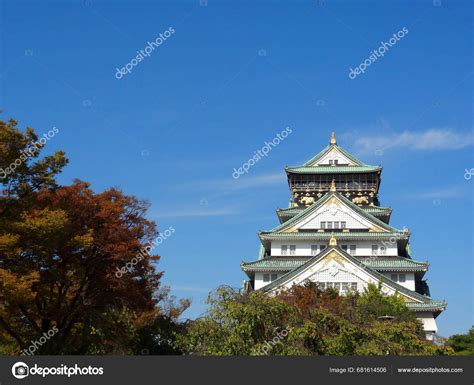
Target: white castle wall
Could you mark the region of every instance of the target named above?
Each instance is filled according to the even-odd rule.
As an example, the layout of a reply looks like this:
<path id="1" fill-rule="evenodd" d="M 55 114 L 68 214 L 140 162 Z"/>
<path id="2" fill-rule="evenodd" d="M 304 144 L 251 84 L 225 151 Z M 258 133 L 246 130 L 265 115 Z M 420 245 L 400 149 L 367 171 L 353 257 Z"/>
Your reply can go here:
<path id="1" fill-rule="evenodd" d="M 321 221 L 330 222 L 338 221 L 338 222 L 342 221 L 346 222 L 346 228 L 351 229 L 367 229 L 372 227 L 371 223 L 367 220 L 361 216 L 355 213 L 350 211 L 343 206 L 342 209 L 338 209 L 334 208 L 334 211 L 330 211 L 327 207 L 323 207 L 321 211 L 313 218 L 310 219 L 301 226 L 301 229 L 317 229 L 321 228 Z"/>
<path id="2" fill-rule="evenodd" d="M 429 340 L 433 339 L 434 335 L 438 330 L 436 322 L 432 313 L 428 312 L 419 312 L 421 313 L 417 313 L 417 318 L 422 322 L 424 330 L 426 333 L 426 338 Z"/>
<path id="3" fill-rule="evenodd" d="M 255 272 L 254 289 L 257 290 L 267 285 L 272 282 L 264 282 L 263 279 L 263 275 L 268 273 L 261 273 L 257 272 L 256 274 Z M 269 274 L 277 274 L 277 278 L 281 277 L 284 273 L 280 272 L 276 273 L 276 272 L 272 273 Z"/>
<path id="4" fill-rule="evenodd" d="M 413 291 L 415 291 L 415 277 L 414 273 L 410 273 L 406 272 L 408 273 L 403 273 L 401 274 L 405 274 L 405 282 L 395 281 L 399 284 L 404 287 Z M 391 274 L 393 273 L 387 272 L 389 273 L 384 273 L 384 274 L 387 278 L 391 279 Z M 400 274 L 400 272 L 392 272 L 395 274 Z"/>
<path id="5" fill-rule="evenodd" d="M 367 257 L 372 255 L 372 245 L 377 245 L 380 247 L 385 246 L 387 256 L 398 256 L 398 249 L 396 243 L 391 244 L 387 241 L 383 242 L 351 241 L 344 242 L 340 241 L 339 244 L 341 245 L 345 244 L 349 245 L 354 244 L 356 245 L 356 251 L 355 256 L 363 256 Z M 281 245 L 288 245 L 288 256 L 289 254 L 289 245 L 296 245 L 296 250 L 295 255 L 300 256 L 311 256 L 311 245 L 328 245 L 328 242 L 303 242 L 299 241 L 287 242 L 275 241 L 271 243 L 271 256 L 282 256 L 281 251 Z"/>

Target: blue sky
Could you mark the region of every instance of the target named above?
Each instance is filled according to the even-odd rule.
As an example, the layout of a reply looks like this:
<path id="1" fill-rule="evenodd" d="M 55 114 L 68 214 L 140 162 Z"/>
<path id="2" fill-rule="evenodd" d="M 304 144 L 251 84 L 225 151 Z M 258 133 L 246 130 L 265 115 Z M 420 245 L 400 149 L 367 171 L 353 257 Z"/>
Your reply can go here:
<path id="1" fill-rule="evenodd" d="M 178 297 L 190 297 L 194 302 L 185 315 L 192 318 L 204 312 L 207 291 L 223 284 L 240 287 L 245 275 L 239 270 L 240 261 L 256 260 L 259 243 L 256 232 L 276 226 L 275 208 L 288 205 L 289 193 L 283 168 L 309 159 L 328 143 L 330 131 L 335 129 L 339 144 L 369 164 L 383 164 L 380 204 L 393 207 L 392 225 L 411 228 L 414 258 L 432 263 L 427 276 L 433 297 L 448 300 L 448 310 L 437 319 L 442 336 L 465 331 L 473 324 L 473 179 L 464 179 L 465 170 L 474 168 L 472 114 L 472 14 L 469 2 L 453 1 L 346 2 L 340 1 L 114 1 L 14 1 L 1 2 L 2 38 L 0 92 L 3 119 L 12 117 L 42 133 L 55 126 L 61 131 L 47 144 L 46 152 L 64 149 L 71 162 L 59 179 L 66 185 L 76 177 L 90 182 L 97 192 L 112 186 L 151 202 L 150 215 L 164 232 L 171 225 L 177 231 L 156 250 L 163 256 L 158 268 L 165 270 L 164 280 Z M 233 167 L 239 167 L 286 126 L 293 132 L 265 158 L 237 181 L 232 178 Z M 176 32 L 120 80 L 115 77 L 116 68 L 125 66 L 139 51 L 171 26 Z M 371 52 L 405 26 L 409 32 L 353 81 L 348 72 L 369 57 Z"/>

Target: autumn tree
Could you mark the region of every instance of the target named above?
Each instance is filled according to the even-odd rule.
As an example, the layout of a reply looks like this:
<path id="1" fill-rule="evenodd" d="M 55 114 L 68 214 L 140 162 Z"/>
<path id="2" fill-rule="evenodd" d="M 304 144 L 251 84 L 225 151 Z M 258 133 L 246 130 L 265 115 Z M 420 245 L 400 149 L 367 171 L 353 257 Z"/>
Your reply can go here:
<path id="1" fill-rule="evenodd" d="M 176 353 L 171 336 L 180 314 L 188 305 L 187 301 L 175 302 L 160 284 L 161 273 L 154 270 L 159 257 L 150 251 L 150 242 L 158 236 L 155 223 L 146 218 L 148 204 L 113 188 L 96 194 L 86 182 L 76 181 L 71 186 L 59 186 L 54 178 L 67 162 L 62 151 L 40 159 L 41 146 L 35 151 L 28 150 L 38 137 L 31 128 L 22 133 L 16 126 L 16 121 L 6 122 L 0 121 L 0 167 L 5 175 L 0 181 L 3 187 L 0 199 L 0 348 L 4 354 L 14 354 L 28 347 L 45 333 L 52 330 L 54 335 L 36 350 L 34 354 L 105 354 Z M 125 267 L 125 273 L 118 275 L 117 271 Z"/>

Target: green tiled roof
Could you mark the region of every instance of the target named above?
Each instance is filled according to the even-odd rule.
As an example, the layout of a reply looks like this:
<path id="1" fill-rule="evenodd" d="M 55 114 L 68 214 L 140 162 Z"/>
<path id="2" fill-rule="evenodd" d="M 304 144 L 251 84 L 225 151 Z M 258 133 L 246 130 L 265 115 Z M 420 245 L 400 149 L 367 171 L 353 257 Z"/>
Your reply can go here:
<path id="1" fill-rule="evenodd" d="M 380 271 L 427 271 L 429 266 L 428 262 L 424 262 L 416 261 L 411 259 L 400 257 L 370 257 L 368 258 L 361 258 L 361 262 L 367 266 L 375 270 Z"/>
<path id="2" fill-rule="evenodd" d="M 427 271 L 429 266 L 428 262 L 422 262 L 400 257 L 377 257 L 375 258 L 360 258 L 360 261 L 365 265 L 377 271 L 408 271 L 412 272 L 419 271 Z M 261 259 L 251 262 L 244 262 L 240 265 L 243 271 L 290 271 L 300 266 L 309 260 L 311 257 L 305 258 L 271 258 Z"/>
<path id="3" fill-rule="evenodd" d="M 442 300 L 431 300 L 431 301 L 424 303 L 420 303 L 412 302 L 406 303 L 406 306 L 411 310 L 416 312 L 417 311 L 428 311 L 439 312 L 444 310 L 447 306 L 447 302 Z"/>
<path id="4" fill-rule="evenodd" d="M 333 233 L 325 232 L 326 233 L 312 232 L 287 232 L 283 233 L 267 232 L 260 232 L 259 237 L 266 248 L 270 246 L 268 242 L 273 241 L 285 240 L 286 241 L 303 241 L 307 240 L 312 241 L 329 241 Z M 390 238 L 394 237 L 399 240 L 407 240 L 409 237 L 409 233 L 401 232 L 335 232 L 334 235 L 338 242 L 357 240 L 390 240 Z"/>
<path id="5" fill-rule="evenodd" d="M 360 240 L 387 239 L 391 237 L 397 237 L 400 239 L 408 239 L 409 235 L 408 233 L 400 232 L 336 232 L 332 233 L 328 232 L 286 232 L 282 233 L 270 232 L 261 232 L 259 234 L 261 239 L 270 240 L 276 240 L 280 239 L 291 240 L 303 240 L 307 239 L 322 240 L 329 240 L 333 234 L 338 241 L 342 241 L 355 239 Z"/>
<path id="6" fill-rule="evenodd" d="M 306 208 L 307 207 L 299 206 L 298 207 L 294 207 L 281 209 L 277 209 L 277 212 L 284 214 L 297 214 Z"/>
<path id="7" fill-rule="evenodd" d="M 330 174 L 335 173 L 350 173 L 373 172 L 379 171 L 383 168 L 379 166 L 370 166 L 360 161 L 341 147 L 336 144 L 328 144 L 325 148 L 302 165 L 298 166 L 288 167 L 285 168 L 287 172 L 296 173 L 315 173 L 317 174 L 326 173 Z M 329 166 L 310 166 L 317 162 L 333 149 L 335 149 L 340 152 L 357 165 L 353 166 L 345 166 L 341 165 Z"/>
<path id="8" fill-rule="evenodd" d="M 372 214 L 373 215 L 390 215 L 392 211 L 392 209 L 390 208 L 377 206 L 373 206 L 367 205 L 369 206 L 358 206 L 361 208 L 365 211 Z"/>
<path id="9" fill-rule="evenodd" d="M 388 207 L 374 206 L 367 205 L 363 206 L 357 206 L 360 208 L 369 213 L 391 214 L 392 210 L 392 209 Z M 276 209 L 278 213 L 291 215 L 289 214 L 297 214 L 308 207 L 299 206 L 298 207 L 280 208 Z"/>
<path id="10" fill-rule="evenodd" d="M 293 269 L 298 267 L 306 262 L 310 257 L 303 259 L 291 258 L 293 259 L 273 258 L 269 258 L 261 260 L 250 262 L 244 262 L 240 265 L 243 271 L 289 271 Z"/>
<path id="11" fill-rule="evenodd" d="M 317 154 L 305 163 L 304 162 L 303 166 L 307 167 L 321 159 L 328 152 L 332 149 L 335 148 L 348 158 L 358 165 L 361 166 L 366 166 L 366 164 L 365 164 L 356 158 L 344 149 L 336 144 L 329 144 Z"/>
<path id="12" fill-rule="evenodd" d="M 276 212 L 279 219 L 280 223 L 282 223 L 298 214 L 303 211 L 306 207 L 296 207 L 292 208 L 282 209 L 277 209 Z"/>
<path id="13" fill-rule="evenodd" d="M 442 311 L 447 304 L 443 301 L 437 301 L 406 288 L 403 286 L 391 280 L 375 270 L 363 264 L 360 260 L 344 251 L 338 247 L 329 247 L 322 252 L 308 260 L 298 267 L 280 277 L 276 280 L 260 289 L 258 289 L 267 292 L 276 288 L 284 282 L 295 277 L 306 269 L 310 265 L 325 257 L 330 252 L 335 249 L 349 260 L 351 261 L 380 281 L 382 281 L 388 285 L 394 290 L 422 303 L 421 305 L 409 303 L 406 303 L 414 309 L 417 308 L 421 311 Z"/>
<path id="14" fill-rule="evenodd" d="M 376 172 L 382 170 L 382 166 L 371 166 L 365 165 L 367 166 L 325 166 L 305 167 L 301 166 L 291 167 L 286 167 L 285 170 L 290 173 L 307 174 L 325 174 L 348 173 L 357 173 Z"/>

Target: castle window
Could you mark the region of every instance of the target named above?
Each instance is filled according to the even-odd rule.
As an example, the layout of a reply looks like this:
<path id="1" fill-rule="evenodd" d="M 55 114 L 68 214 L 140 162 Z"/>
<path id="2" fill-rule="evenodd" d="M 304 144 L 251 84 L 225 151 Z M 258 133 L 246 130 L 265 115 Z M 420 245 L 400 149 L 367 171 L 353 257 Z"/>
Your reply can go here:
<path id="1" fill-rule="evenodd" d="M 263 274 L 263 282 L 272 282 L 276 280 L 277 280 L 278 275 L 276 274 Z"/>
<path id="2" fill-rule="evenodd" d="M 341 245 L 342 250 L 343 250 L 347 252 L 348 246 L 349 245 Z"/>
<path id="3" fill-rule="evenodd" d="M 321 229 L 334 229 L 336 230 L 341 229 L 345 229 L 346 227 L 346 223 L 345 221 L 339 222 L 341 221 L 321 221 L 320 226 Z"/>
<path id="4" fill-rule="evenodd" d="M 350 255 L 355 255 L 356 253 L 356 245 L 350 245 L 349 252 Z"/>
<path id="5" fill-rule="evenodd" d="M 296 245 L 290 245 L 290 255 L 295 255 L 296 249 Z"/>
<path id="6" fill-rule="evenodd" d="M 320 252 L 322 252 L 326 247 L 326 245 L 321 245 L 320 248 Z"/>
<path id="7" fill-rule="evenodd" d="M 319 289 L 322 290 L 329 289 L 333 289 L 337 291 L 342 294 L 343 294 L 351 290 L 357 291 L 358 285 L 356 282 L 318 282 L 317 284 Z"/>
<path id="8" fill-rule="evenodd" d="M 281 248 L 281 255 L 287 255 L 287 251 L 288 247 L 287 245 L 282 245 Z"/>
<path id="9" fill-rule="evenodd" d="M 400 273 L 401 274 L 392 273 L 390 276 L 391 280 L 397 282 L 402 283 L 406 282 L 406 274 Z"/>
<path id="10" fill-rule="evenodd" d="M 318 254 L 318 245 L 311 245 L 311 255 L 314 256 Z"/>

